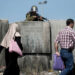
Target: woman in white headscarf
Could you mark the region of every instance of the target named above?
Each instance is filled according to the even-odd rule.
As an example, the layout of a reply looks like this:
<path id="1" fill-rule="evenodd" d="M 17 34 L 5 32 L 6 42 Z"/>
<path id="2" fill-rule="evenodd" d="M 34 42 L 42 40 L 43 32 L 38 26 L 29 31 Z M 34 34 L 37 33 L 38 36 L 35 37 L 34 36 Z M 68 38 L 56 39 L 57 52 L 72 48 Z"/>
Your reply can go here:
<path id="1" fill-rule="evenodd" d="M 17 43 L 19 46 L 21 50 L 23 50 L 22 46 L 21 41 L 20 29 L 18 25 L 19 24 L 14 23 L 12 24 L 11 24 L 8 30 L 8 31 L 2 41 L 1 46 L 0 44 L 0 49 L 1 51 L 4 47 L 5 49 L 5 58 L 6 64 L 6 68 L 3 75 L 19 75 L 20 73 L 19 67 L 17 61 L 19 55 L 16 53 L 15 52 L 9 53 L 9 47 L 10 41 L 14 38 Z"/>

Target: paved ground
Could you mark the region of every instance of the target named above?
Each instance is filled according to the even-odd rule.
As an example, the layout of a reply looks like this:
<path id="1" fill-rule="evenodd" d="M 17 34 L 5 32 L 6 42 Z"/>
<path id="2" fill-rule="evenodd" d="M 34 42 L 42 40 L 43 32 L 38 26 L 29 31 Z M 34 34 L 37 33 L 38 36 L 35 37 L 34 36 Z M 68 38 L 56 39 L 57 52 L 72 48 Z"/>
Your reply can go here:
<path id="1" fill-rule="evenodd" d="M 0 75 L 3 75 L 3 73 L 0 73 Z"/>
<path id="2" fill-rule="evenodd" d="M 50 72 L 51 73 L 45 72 L 43 72 L 39 74 L 27 74 L 30 75 L 58 75 L 58 74 Z M 3 73 L 0 73 L 0 75 L 3 75 Z M 22 75 L 26 75 L 24 74 L 19 74 Z"/>

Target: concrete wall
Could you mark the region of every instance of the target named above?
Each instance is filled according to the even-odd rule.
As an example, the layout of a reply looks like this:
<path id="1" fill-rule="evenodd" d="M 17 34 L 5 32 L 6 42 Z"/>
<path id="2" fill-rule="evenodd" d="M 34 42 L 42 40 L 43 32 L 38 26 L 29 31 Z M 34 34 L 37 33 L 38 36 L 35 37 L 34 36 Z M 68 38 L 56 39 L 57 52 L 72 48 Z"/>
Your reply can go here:
<path id="1" fill-rule="evenodd" d="M 64 20 L 51 20 L 49 21 L 51 24 L 51 33 L 52 43 L 51 41 L 52 45 L 52 53 L 55 53 L 54 46 L 54 42 L 59 31 L 60 31 L 66 27 L 66 21 Z"/>
<path id="2" fill-rule="evenodd" d="M 24 47 L 23 53 L 25 53 L 25 56 L 21 58 L 18 59 L 19 64 L 20 66 L 21 72 L 25 72 L 26 74 L 27 75 L 32 72 L 33 73 L 34 72 L 38 72 L 36 73 L 43 71 L 48 71 L 50 68 L 50 55 L 51 51 L 50 46 L 50 24 L 47 22 L 18 22 L 19 26 L 20 26 L 20 30 L 22 38 L 23 49 Z"/>
<path id="3" fill-rule="evenodd" d="M 8 20 L 0 20 L 0 42 L 1 42 L 7 31 L 9 26 Z M 5 50 L 3 50 L 0 55 L 0 66 L 5 65 Z"/>
<path id="4" fill-rule="evenodd" d="M 22 42 L 24 50 L 24 53 L 50 53 L 51 52 L 50 49 L 50 26 L 48 22 L 18 22 L 18 23 L 20 27 L 21 34 L 22 38 Z"/>

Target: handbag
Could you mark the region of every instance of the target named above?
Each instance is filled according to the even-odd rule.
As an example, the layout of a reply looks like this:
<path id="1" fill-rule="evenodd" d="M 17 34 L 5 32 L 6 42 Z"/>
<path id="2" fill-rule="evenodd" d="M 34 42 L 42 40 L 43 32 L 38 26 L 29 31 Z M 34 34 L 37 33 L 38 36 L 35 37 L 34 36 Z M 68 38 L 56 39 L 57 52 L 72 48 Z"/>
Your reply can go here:
<path id="1" fill-rule="evenodd" d="M 15 36 L 15 35 L 14 33 L 14 37 L 10 42 L 9 47 L 9 51 L 10 53 L 14 52 L 20 55 L 21 56 L 22 56 L 22 52 L 16 41 L 14 40 Z"/>
<path id="2" fill-rule="evenodd" d="M 56 70 L 64 70 L 65 67 L 63 62 L 61 56 L 57 56 L 55 53 L 53 56 L 53 61 L 54 61 L 53 65 L 53 69 Z"/>
<path id="3" fill-rule="evenodd" d="M 10 42 L 9 49 L 10 54 L 11 53 L 14 52 L 20 55 L 21 56 L 22 56 L 22 52 L 17 43 L 17 42 L 12 39 Z"/>

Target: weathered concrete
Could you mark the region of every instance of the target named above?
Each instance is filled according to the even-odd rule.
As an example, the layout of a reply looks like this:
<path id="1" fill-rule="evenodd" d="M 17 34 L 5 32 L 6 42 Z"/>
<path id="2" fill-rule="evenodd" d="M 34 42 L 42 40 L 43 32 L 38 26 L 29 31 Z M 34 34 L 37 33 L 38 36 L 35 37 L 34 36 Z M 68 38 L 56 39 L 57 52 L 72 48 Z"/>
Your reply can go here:
<path id="1" fill-rule="evenodd" d="M 54 72 L 48 72 L 44 71 L 40 73 L 33 72 L 29 73 L 22 73 L 19 75 L 58 75 L 58 73 Z M 0 75 L 3 75 L 3 73 L 0 73 Z"/>
<path id="2" fill-rule="evenodd" d="M 21 72 L 30 73 L 34 71 L 35 72 L 48 71 L 50 68 L 50 56 L 47 56 L 47 53 L 51 53 L 50 44 L 50 24 L 47 22 L 18 22 L 19 25 L 22 38 L 22 44 L 24 49 L 23 52 L 24 54 L 25 52 L 26 56 L 19 59 L 18 61 L 20 66 Z M 37 54 L 40 53 L 40 55 Z M 26 75 L 28 75 L 27 73 Z"/>
<path id="3" fill-rule="evenodd" d="M 0 73 L 0 75 L 3 75 L 3 73 Z"/>
<path id="4" fill-rule="evenodd" d="M 50 65 L 49 61 L 50 63 L 49 56 L 45 56 L 35 55 L 27 55 L 23 57 L 18 59 L 20 67 L 21 72 L 23 73 L 29 73 L 34 72 L 38 73 L 44 71 L 48 71 L 50 67 Z M 28 74 L 26 74 L 26 75 L 27 75 Z"/>
<path id="5" fill-rule="evenodd" d="M 23 49 L 24 47 L 24 53 L 50 53 L 50 26 L 48 22 L 18 22 L 18 23 L 20 27 L 22 39 Z"/>
<path id="6" fill-rule="evenodd" d="M 1 42 L 7 31 L 9 26 L 8 20 L 0 20 L 0 42 Z M 0 55 L 0 66 L 6 65 L 5 64 L 5 58 L 4 54 L 5 56 L 5 51 L 3 50 Z"/>
<path id="7" fill-rule="evenodd" d="M 51 34 L 52 42 L 51 41 L 52 45 L 52 53 L 55 53 L 54 46 L 54 42 L 59 31 L 60 31 L 64 28 L 66 27 L 66 21 L 64 20 L 50 20 L 51 26 L 51 32 L 52 36 Z"/>

